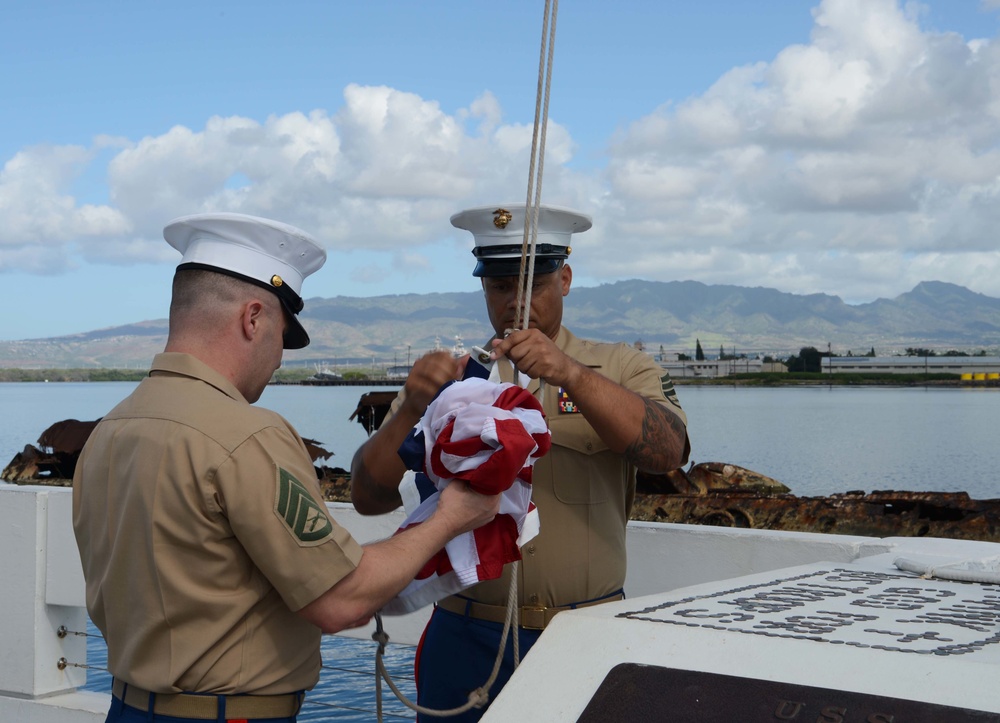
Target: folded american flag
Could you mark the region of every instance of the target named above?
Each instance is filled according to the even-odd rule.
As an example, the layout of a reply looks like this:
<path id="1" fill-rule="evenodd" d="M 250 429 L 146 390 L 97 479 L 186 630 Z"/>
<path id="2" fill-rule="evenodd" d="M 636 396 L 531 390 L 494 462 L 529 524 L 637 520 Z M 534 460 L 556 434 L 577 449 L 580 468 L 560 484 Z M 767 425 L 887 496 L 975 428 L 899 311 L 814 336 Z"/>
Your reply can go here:
<path id="1" fill-rule="evenodd" d="M 425 521 L 436 507 L 440 491 L 453 479 L 463 480 L 482 494 L 501 494 L 500 512 L 492 522 L 455 538 L 430 560 L 411 583 L 382 609 L 385 614 L 408 613 L 479 582 L 499 577 L 505 564 L 521 559 L 520 547 L 539 533 L 538 513 L 531 501 L 531 474 L 534 463 L 550 449 L 550 436 L 540 403 L 528 392 L 512 384 L 492 382 L 473 377 L 444 386 L 398 451 L 408 470 L 399 487 L 407 517 L 399 531 Z"/>

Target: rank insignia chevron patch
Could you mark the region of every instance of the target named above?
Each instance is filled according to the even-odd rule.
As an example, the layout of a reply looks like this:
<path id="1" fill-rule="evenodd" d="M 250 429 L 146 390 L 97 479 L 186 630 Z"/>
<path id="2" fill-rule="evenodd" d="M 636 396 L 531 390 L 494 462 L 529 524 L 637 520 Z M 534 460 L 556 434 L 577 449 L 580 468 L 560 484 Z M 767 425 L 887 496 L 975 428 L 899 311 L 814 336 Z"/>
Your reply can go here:
<path id="1" fill-rule="evenodd" d="M 293 535 L 302 543 L 309 545 L 315 545 L 324 541 L 332 533 L 333 526 L 323 507 L 316 501 L 304 485 L 285 469 L 279 468 L 279 477 L 275 505 L 275 510 Z"/>
<path id="2" fill-rule="evenodd" d="M 680 406 L 674 386 L 669 374 L 664 374 L 661 378 L 661 389 L 665 397 L 670 403 L 679 408 Z"/>

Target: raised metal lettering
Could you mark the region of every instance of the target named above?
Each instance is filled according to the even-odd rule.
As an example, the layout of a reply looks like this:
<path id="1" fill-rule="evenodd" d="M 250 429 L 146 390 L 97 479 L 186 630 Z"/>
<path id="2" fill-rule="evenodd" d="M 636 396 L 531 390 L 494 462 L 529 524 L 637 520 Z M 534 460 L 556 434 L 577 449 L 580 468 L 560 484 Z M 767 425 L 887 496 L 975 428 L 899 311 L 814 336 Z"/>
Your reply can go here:
<path id="1" fill-rule="evenodd" d="M 803 703 L 781 700 L 773 716 L 777 719 L 782 720 L 792 720 L 796 718 L 804 705 Z"/>

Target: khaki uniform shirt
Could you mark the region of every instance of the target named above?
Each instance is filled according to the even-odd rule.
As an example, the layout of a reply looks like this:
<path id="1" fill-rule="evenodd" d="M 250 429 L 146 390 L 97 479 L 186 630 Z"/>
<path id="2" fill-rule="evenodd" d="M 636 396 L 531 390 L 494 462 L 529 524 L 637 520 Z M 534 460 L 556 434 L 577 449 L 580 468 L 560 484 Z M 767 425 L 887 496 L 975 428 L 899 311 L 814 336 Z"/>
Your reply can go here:
<path id="1" fill-rule="evenodd" d="M 313 687 L 320 672 L 320 630 L 293 612 L 313 601 L 357 567 L 362 551 L 359 545 L 328 516 L 310 458 L 300 437 L 286 420 L 274 412 L 251 406 L 228 380 L 190 355 L 166 353 L 156 356 L 149 377 L 98 424 L 80 456 L 74 480 L 73 521 L 85 574 L 88 611 L 107 641 L 109 669 L 117 679 L 156 692 L 180 692 L 281 694 Z"/>
<path id="2" fill-rule="evenodd" d="M 559 388 L 532 380 L 528 387 L 542 403 L 552 437 L 552 450 L 535 464 L 532 475 L 532 498 L 540 515 L 540 534 L 522 548 L 518 585 L 520 605 L 553 607 L 579 603 L 612 594 L 623 587 L 626 570 L 625 532 L 635 495 L 636 469 L 619 454 L 612 452 Z M 562 326 L 555 341 L 558 348 L 572 358 L 642 397 L 658 402 L 686 423 L 686 417 L 678 402 L 668 375 L 646 354 L 622 344 L 597 343 L 579 339 Z M 499 579 L 481 583 L 461 593 L 466 597 L 492 605 L 505 605 L 508 597 L 510 565 Z M 501 381 L 514 382 L 513 369 L 507 360 L 499 360 Z M 687 460 L 688 446 L 686 438 L 683 464 Z M 392 410 L 402 401 L 397 398 Z"/>

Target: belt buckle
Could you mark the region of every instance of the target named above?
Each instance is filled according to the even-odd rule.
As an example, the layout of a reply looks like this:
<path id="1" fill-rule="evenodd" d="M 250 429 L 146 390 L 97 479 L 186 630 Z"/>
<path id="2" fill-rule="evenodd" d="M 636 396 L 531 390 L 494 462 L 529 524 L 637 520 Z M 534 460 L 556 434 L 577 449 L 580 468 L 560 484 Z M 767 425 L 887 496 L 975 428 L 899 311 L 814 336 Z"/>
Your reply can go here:
<path id="1" fill-rule="evenodd" d="M 519 626 L 524 629 L 533 630 L 543 630 L 547 625 L 546 614 L 548 608 L 544 606 L 533 605 L 520 607 Z"/>

